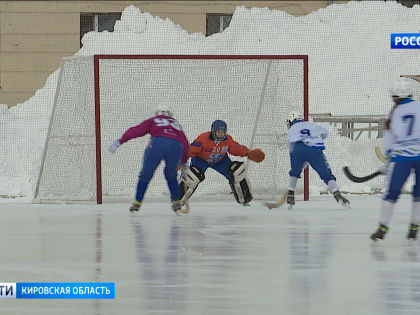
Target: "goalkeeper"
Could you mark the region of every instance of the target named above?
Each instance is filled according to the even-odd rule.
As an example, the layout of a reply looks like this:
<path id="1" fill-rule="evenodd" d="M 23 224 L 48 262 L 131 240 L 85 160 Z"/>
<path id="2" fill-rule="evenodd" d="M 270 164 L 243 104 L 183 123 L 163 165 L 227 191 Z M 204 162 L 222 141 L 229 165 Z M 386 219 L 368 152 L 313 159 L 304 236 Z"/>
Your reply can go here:
<path id="1" fill-rule="evenodd" d="M 164 170 L 165 177 L 170 191 L 172 203 L 172 209 L 176 212 L 181 210 L 180 193 L 177 178 L 177 168 L 181 162 L 182 165 L 188 160 L 189 144 L 187 139 L 180 125 L 173 117 L 172 111 L 162 105 L 162 108 L 156 111 L 155 116 L 144 121 L 138 125 L 128 129 L 121 138 L 113 142 L 109 148 L 110 153 L 115 153 L 118 147 L 122 144 L 134 138 L 141 137 L 149 133 L 151 136 L 151 140 L 144 153 L 143 162 L 143 166 L 139 176 L 136 194 L 136 200 L 129 209 L 131 212 L 139 210 L 146 191 L 156 169 L 162 160 L 165 160 L 166 166 Z"/>
<path id="2" fill-rule="evenodd" d="M 190 147 L 190 154 L 191 160 L 190 167 L 183 168 L 180 185 L 182 198 L 182 204 L 189 199 L 197 187 L 199 183 L 203 181 L 205 177 L 204 174 L 209 167 L 215 170 L 226 178 L 229 182 L 236 200 L 239 204 L 247 204 L 253 199 L 246 172 L 245 166 L 243 162 L 235 161 L 232 162 L 228 155 L 229 154 L 242 157 L 248 156 L 248 159 L 259 163 L 264 160 L 265 156 L 263 152 L 259 149 L 250 150 L 245 146 L 238 143 L 227 133 L 227 124 L 221 120 L 215 120 L 211 126 L 211 131 L 203 133 L 196 138 Z"/>

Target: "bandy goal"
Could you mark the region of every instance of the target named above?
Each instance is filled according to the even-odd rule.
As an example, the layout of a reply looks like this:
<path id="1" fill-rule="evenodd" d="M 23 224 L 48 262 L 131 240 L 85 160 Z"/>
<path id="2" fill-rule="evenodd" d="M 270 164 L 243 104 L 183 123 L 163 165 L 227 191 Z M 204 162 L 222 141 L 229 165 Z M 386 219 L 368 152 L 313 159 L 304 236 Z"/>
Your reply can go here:
<path id="1" fill-rule="evenodd" d="M 275 198 L 288 187 L 289 155 L 287 145 L 287 131 L 286 120 L 291 110 L 299 110 L 308 119 L 308 57 L 301 55 L 290 56 L 200 55 L 97 55 L 93 56 L 66 58 L 62 61 L 50 124 L 35 194 L 35 202 L 84 202 L 91 201 L 99 203 L 109 200 L 134 199 L 135 188 L 142 163 L 143 152 L 149 141 L 148 136 L 133 140 L 120 147 L 116 154 L 108 153 L 108 146 L 121 136 L 125 130 L 153 116 L 156 109 L 162 102 L 170 106 L 191 143 L 199 134 L 210 130 L 211 123 L 217 119 L 224 120 L 228 126 L 228 133 L 238 142 L 252 148 L 261 148 L 266 154 L 266 159 L 260 164 L 249 162 L 247 166 L 254 199 Z M 227 179 L 210 169 L 206 173 L 206 178 L 191 199 L 233 199 Z M 170 197 L 164 178 L 162 163 L 157 170 L 146 194 L 146 199 L 166 200 Z M 305 177 L 298 188 L 308 198 L 308 177 L 306 172 Z M 245 160 L 233 156 L 231 160 Z"/>

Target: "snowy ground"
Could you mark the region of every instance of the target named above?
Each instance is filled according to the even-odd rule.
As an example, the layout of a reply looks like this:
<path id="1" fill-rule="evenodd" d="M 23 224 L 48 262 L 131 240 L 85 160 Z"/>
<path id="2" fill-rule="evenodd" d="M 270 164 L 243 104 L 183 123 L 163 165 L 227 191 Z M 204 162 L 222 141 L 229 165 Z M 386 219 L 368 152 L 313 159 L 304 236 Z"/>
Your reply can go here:
<path id="1" fill-rule="evenodd" d="M 398 204 L 387 239 L 374 247 L 368 237 L 376 229 L 380 200 L 379 196 L 351 195 L 352 209 L 348 210 L 337 205 L 331 196 L 314 197 L 310 202 L 298 202 L 294 210 L 284 208 L 267 210 L 257 202 L 248 207 L 239 206 L 234 201 L 216 202 L 191 202 L 191 214 L 175 216 L 167 203 L 145 203 L 140 213 L 133 215 L 127 212 L 128 204 L 84 205 L 50 205 L 0 204 L 2 218 L 0 224 L 3 240 L 0 244 L 1 278 L 3 282 L 75 282 L 92 281 L 116 283 L 116 300 L 3 300 L 0 305 L 0 314 L 108 314 L 268 314 L 302 315 L 323 314 L 420 314 L 420 243 L 405 241 L 410 211 L 410 197 L 406 194 Z"/>

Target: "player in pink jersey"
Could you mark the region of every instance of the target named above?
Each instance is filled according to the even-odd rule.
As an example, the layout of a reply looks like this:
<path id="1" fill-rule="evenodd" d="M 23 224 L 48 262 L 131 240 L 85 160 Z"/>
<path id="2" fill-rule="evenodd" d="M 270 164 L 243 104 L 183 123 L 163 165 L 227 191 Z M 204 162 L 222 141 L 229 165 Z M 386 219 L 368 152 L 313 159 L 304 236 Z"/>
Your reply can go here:
<path id="1" fill-rule="evenodd" d="M 130 128 L 125 132 L 121 138 L 113 142 L 109 148 L 110 153 L 115 153 L 118 147 L 122 144 L 134 138 L 145 136 L 147 134 L 151 134 L 151 140 L 144 153 L 142 169 L 139 176 L 139 180 L 137 185 L 136 198 L 129 211 L 138 211 L 140 207 L 150 181 L 156 169 L 162 160 L 165 160 L 166 166 L 164 172 L 167 183 L 170 191 L 172 203 L 172 209 L 176 212 L 181 209 L 180 196 L 180 189 L 177 180 L 177 169 L 180 164 L 184 164 L 188 160 L 189 144 L 187 139 L 179 123 L 173 117 L 172 113 L 169 109 L 166 108 L 156 111 L 155 116 L 148 119 L 136 126 Z"/>

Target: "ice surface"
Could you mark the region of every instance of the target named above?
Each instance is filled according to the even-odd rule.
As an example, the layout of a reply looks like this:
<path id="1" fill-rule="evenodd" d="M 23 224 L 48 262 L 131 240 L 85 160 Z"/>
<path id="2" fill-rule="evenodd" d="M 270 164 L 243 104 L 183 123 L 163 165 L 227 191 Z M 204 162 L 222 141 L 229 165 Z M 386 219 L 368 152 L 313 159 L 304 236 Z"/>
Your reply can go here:
<path id="1" fill-rule="evenodd" d="M 2 237 L 0 261 L 2 282 L 102 282 L 116 282 L 116 300 L 3 300 L 0 306 L 0 313 L 19 314 L 165 314 L 183 315 L 244 314 L 303 315 L 348 314 L 420 314 L 420 243 L 406 241 L 411 199 L 405 197 L 399 202 L 386 239 L 378 245 L 372 245 L 369 236 L 377 227 L 380 200 L 378 196 L 351 196 L 352 210 L 341 208 L 330 195 L 317 197 L 309 202 L 298 201 L 293 211 L 283 208 L 268 210 L 255 201 L 248 207 L 242 207 L 233 201 L 219 202 L 191 202 L 191 212 L 187 215 L 176 215 L 171 211 L 169 202 L 155 203 L 146 202 L 139 213 L 133 215 L 128 212 L 128 204 L 109 204 L 100 206 L 0 204 L 2 219 L 0 223 Z"/>

